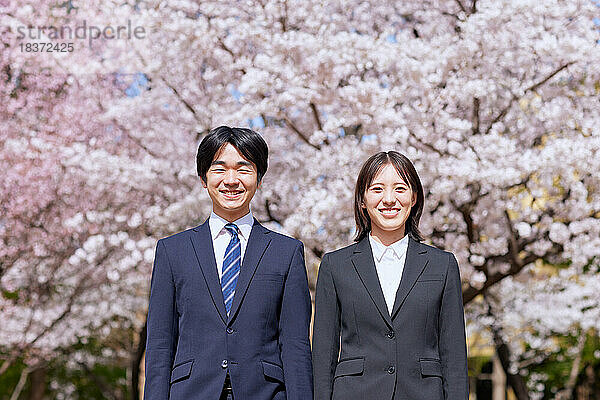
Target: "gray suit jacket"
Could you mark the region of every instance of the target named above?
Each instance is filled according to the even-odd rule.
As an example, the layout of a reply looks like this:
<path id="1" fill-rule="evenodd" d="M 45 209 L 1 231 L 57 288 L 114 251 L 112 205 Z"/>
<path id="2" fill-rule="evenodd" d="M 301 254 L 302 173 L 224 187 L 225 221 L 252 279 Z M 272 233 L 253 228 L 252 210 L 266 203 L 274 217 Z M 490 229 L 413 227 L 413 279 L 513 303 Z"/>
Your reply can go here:
<path id="1" fill-rule="evenodd" d="M 410 239 L 403 273 L 391 316 L 386 305 L 377 274 L 369 241 L 367 237 L 359 242 L 325 255 L 320 266 L 316 291 L 313 342 L 313 364 L 315 391 L 315 400 L 388 400 L 468 400 L 468 381 L 465 330 L 460 277 L 456 259 L 452 254 Z"/>

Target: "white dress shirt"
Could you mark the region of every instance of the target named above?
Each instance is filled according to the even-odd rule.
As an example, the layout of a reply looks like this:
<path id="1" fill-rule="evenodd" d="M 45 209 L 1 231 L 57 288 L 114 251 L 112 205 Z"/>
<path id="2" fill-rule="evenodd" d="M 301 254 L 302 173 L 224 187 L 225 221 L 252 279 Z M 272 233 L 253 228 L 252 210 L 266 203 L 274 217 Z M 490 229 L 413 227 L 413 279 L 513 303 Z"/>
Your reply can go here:
<path id="1" fill-rule="evenodd" d="M 404 267 L 408 245 L 408 235 L 388 246 L 386 246 L 377 241 L 369 233 L 369 239 L 379 280 L 384 296 L 388 310 L 391 316 L 397 291 L 400 283 Z"/>
<path id="2" fill-rule="evenodd" d="M 223 263 L 226 249 L 231 239 L 232 235 L 225 229 L 225 225 L 230 222 L 212 212 L 209 218 L 209 224 L 211 235 L 213 242 L 213 247 L 219 278 L 221 280 L 223 273 Z M 241 260 L 243 260 L 246 248 L 254 220 L 251 210 L 249 213 L 233 222 L 238 228 L 238 236 L 240 240 L 241 254 Z"/>

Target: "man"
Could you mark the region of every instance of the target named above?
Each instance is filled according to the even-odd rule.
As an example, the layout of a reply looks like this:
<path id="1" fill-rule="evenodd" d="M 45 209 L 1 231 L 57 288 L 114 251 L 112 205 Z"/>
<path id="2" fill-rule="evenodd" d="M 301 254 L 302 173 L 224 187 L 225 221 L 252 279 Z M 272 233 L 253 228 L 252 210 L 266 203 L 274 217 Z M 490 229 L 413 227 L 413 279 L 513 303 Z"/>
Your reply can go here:
<path id="1" fill-rule="evenodd" d="M 268 230 L 253 218 L 249 205 L 267 169 L 268 148 L 261 136 L 252 130 L 221 126 L 211 131 L 200 143 L 197 156 L 197 172 L 212 201 L 213 210 L 209 218 L 201 225 L 158 241 L 152 277 L 147 327 L 145 400 L 310 400 L 313 396 L 312 372 L 309 333 L 311 307 L 302 242 Z"/>

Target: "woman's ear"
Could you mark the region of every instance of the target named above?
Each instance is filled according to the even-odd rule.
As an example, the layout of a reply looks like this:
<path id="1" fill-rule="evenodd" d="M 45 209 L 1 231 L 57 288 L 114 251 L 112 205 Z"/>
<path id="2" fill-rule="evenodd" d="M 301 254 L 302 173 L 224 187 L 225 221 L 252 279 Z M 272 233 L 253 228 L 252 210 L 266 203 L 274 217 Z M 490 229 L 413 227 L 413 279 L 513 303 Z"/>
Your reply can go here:
<path id="1" fill-rule="evenodd" d="M 206 188 L 207 188 L 207 184 L 205 183 L 204 178 L 203 180 L 201 176 L 200 179 L 201 182 L 203 187 Z"/>

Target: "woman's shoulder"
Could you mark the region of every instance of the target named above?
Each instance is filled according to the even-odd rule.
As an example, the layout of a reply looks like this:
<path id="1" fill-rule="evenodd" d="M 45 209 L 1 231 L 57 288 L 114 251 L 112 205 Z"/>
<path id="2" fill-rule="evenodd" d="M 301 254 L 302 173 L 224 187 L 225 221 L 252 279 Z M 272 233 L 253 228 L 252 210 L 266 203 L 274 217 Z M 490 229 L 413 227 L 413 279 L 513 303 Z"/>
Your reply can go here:
<path id="1" fill-rule="evenodd" d="M 354 253 L 357 243 L 353 243 L 349 245 L 329 252 L 324 254 L 322 259 L 327 260 L 331 262 L 336 262 L 344 260 L 350 257 Z"/>
<path id="2" fill-rule="evenodd" d="M 442 258 L 446 260 L 453 257 L 455 258 L 454 254 L 451 252 L 434 246 L 434 245 L 421 242 L 414 240 L 414 244 L 415 242 L 421 251 L 427 252 L 430 256 L 437 258 Z"/>

